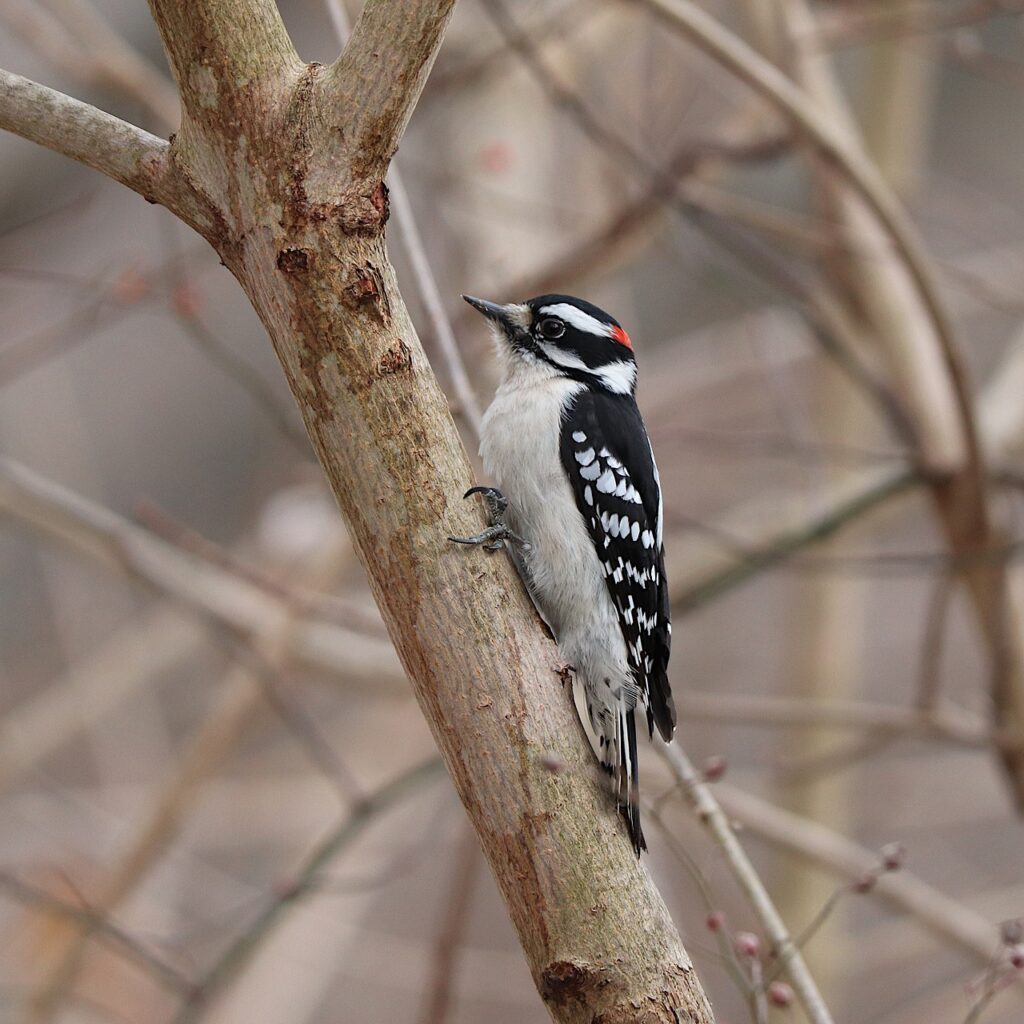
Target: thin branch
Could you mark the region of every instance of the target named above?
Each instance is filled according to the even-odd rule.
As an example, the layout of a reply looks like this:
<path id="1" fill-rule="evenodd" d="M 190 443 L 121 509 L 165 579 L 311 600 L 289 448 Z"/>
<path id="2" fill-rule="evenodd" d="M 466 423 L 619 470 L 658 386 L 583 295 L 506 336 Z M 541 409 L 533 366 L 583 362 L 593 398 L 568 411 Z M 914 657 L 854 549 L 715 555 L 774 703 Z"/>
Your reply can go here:
<path id="1" fill-rule="evenodd" d="M 750 833 L 803 859 L 808 860 L 831 873 L 858 882 L 877 867 L 878 855 L 821 824 L 777 807 L 761 798 L 725 783 L 716 785 L 717 795 L 726 812 Z M 998 929 L 978 913 L 938 891 L 905 869 L 880 876 L 871 888 L 870 893 L 909 915 L 942 940 L 966 952 L 977 962 L 987 966 L 998 937 Z M 1024 975 L 1020 975 L 1017 983 L 1024 987 Z"/>
<path id="2" fill-rule="evenodd" d="M 828 11 L 819 20 L 818 28 L 812 37 L 813 44 L 820 48 L 840 48 L 876 42 L 882 39 L 906 39 L 913 36 L 947 31 L 992 19 L 1024 13 L 1024 4 L 1019 0 L 970 0 L 948 9 L 941 9 L 935 0 L 924 0 L 914 3 L 905 2 L 895 6 L 887 1 Z"/>
<path id="3" fill-rule="evenodd" d="M 441 354 L 456 401 L 456 409 L 466 420 L 475 436 L 479 436 L 482 412 L 471 383 L 450 321 L 447 314 L 415 220 L 410 199 L 398 167 L 393 167 L 388 177 L 392 210 L 399 228 L 401 241 L 411 265 L 419 293 L 430 322 L 435 341 Z"/>
<path id="4" fill-rule="evenodd" d="M 839 701 L 816 702 L 780 697 L 764 697 L 752 694 L 726 694 L 686 691 L 687 718 L 766 728 L 793 727 L 862 732 L 885 737 L 927 737 L 973 749 L 1001 746 L 1020 748 L 1024 745 L 1024 737 L 1014 737 L 994 729 L 984 720 L 959 707 L 941 704 L 926 709 L 860 701 Z"/>
<path id="5" fill-rule="evenodd" d="M 640 0 L 665 24 L 686 38 L 770 102 L 782 114 L 801 130 L 872 212 L 891 241 L 919 293 L 924 308 L 932 323 L 946 368 L 952 380 L 962 382 L 963 376 L 957 351 L 954 327 L 925 247 L 903 209 L 869 159 L 825 118 L 807 95 L 753 49 L 689 0 Z M 970 461 L 976 460 L 977 447 L 967 392 L 962 386 L 955 390 L 962 415 L 966 458 Z M 954 463 L 929 467 L 936 470 L 950 470 L 958 465 Z"/>
<path id="6" fill-rule="evenodd" d="M 313 850 L 288 884 L 281 887 L 279 892 L 206 972 L 194 988 L 194 996 L 180 1009 L 173 1024 L 195 1024 L 205 1016 L 213 1001 L 242 971 L 288 910 L 316 890 L 326 867 L 361 835 L 372 822 L 444 773 L 440 759 L 431 758 L 395 778 L 358 803 L 340 824 L 333 829 Z"/>
<path id="7" fill-rule="evenodd" d="M 47 0 L 56 13 L 51 13 L 35 0 L 0 0 L 0 17 L 38 52 L 56 67 L 85 83 L 114 89 L 133 103 L 141 103 L 155 119 L 171 130 L 177 123 L 180 109 L 177 92 L 168 76 L 147 60 L 103 18 L 89 0 Z"/>
<path id="8" fill-rule="evenodd" d="M 742 560 L 712 573 L 695 583 L 670 583 L 670 595 L 674 613 L 685 615 L 703 607 L 723 594 L 754 578 L 767 569 L 776 565 L 805 547 L 830 537 L 848 524 L 893 498 L 903 494 L 922 480 L 919 474 L 911 470 L 902 470 L 897 473 L 886 475 L 863 491 L 808 522 L 768 540 L 760 546 L 746 553 Z"/>
<path id="9" fill-rule="evenodd" d="M 6 871 L 0 871 L 0 889 L 21 903 L 41 908 L 51 913 L 57 914 L 95 931 L 99 937 L 123 956 L 146 970 L 159 980 L 164 987 L 179 995 L 189 995 L 193 989 L 193 983 L 176 968 L 153 953 L 129 933 L 102 914 L 87 906 L 80 906 L 61 899 L 44 890 L 25 882 Z"/>
<path id="10" fill-rule="evenodd" d="M 170 163 L 168 143 L 121 119 L 21 76 L 0 69 L 0 127 L 90 167 L 125 185 L 151 202 L 160 203 L 191 224 L 203 219 L 198 203 L 187 188 L 181 184 Z"/>
<path id="11" fill-rule="evenodd" d="M 289 603 L 279 595 L 220 565 L 166 542 L 149 531 L 65 489 L 12 460 L 0 457 L 0 510 L 115 571 L 133 576 L 160 592 L 243 634 L 255 636 L 270 632 Z M 377 693 L 403 694 L 408 692 L 392 646 L 387 642 L 323 620 L 305 618 L 292 638 L 295 656 L 308 665 L 318 667 Z"/>
<path id="12" fill-rule="evenodd" d="M 833 1018 L 785 924 L 778 913 L 764 885 L 735 835 L 729 821 L 710 788 L 698 774 L 678 743 L 670 745 L 658 743 L 657 748 L 702 823 L 719 847 L 728 866 L 769 939 L 781 969 L 788 975 L 810 1021 L 814 1024 L 831 1024 Z"/>

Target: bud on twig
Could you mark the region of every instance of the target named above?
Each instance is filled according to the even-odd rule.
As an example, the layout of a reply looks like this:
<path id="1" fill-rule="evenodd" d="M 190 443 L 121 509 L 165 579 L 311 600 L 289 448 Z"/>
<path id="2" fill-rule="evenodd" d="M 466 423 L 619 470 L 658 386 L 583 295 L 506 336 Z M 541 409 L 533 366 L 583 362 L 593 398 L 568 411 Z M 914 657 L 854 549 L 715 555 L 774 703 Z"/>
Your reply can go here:
<path id="1" fill-rule="evenodd" d="M 723 912 L 716 910 L 708 914 L 706 920 L 706 926 L 710 932 L 716 933 L 722 930 L 725 925 L 725 916 Z"/>
<path id="2" fill-rule="evenodd" d="M 891 872 L 900 870 L 905 864 L 907 856 L 906 848 L 902 844 L 896 843 L 890 843 L 882 848 L 882 864 L 886 872 Z"/>

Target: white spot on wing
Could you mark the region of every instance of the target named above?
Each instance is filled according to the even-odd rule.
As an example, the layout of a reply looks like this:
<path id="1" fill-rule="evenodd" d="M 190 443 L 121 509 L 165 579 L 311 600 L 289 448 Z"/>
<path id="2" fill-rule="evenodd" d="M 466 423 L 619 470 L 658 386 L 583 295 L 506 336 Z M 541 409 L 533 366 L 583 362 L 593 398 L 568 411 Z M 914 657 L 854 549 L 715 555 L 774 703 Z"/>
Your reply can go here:
<path id="1" fill-rule="evenodd" d="M 572 435 L 573 441 L 577 443 L 582 443 L 587 440 L 587 436 L 584 432 L 580 431 L 575 431 Z"/>
<path id="2" fill-rule="evenodd" d="M 583 451 L 576 452 L 574 457 L 581 466 L 586 466 L 593 462 L 595 455 L 594 449 L 591 447 Z"/>
<path id="3" fill-rule="evenodd" d="M 589 465 L 580 469 L 580 475 L 584 480 L 595 481 L 601 475 L 602 471 L 601 465 L 597 460 Z"/>
<path id="4" fill-rule="evenodd" d="M 603 493 L 610 494 L 614 492 L 616 486 L 616 482 L 614 476 L 611 471 L 606 469 L 601 475 L 596 484 L 598 491 Z"/>

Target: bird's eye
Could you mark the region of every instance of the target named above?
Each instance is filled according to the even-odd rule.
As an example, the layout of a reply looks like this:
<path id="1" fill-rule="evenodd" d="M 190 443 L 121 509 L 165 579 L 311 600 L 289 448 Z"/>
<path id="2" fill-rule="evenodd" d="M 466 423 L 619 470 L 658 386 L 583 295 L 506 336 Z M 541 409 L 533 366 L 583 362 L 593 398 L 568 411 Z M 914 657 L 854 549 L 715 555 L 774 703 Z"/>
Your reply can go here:
<path id="1" fill-rule="evenodd" d="M 549 317 L 541 321 L 539 328 L 541 335 L 547 339 L 557 339 L 564 335 L 566 329 L 564 322 L 557 318 Z"/>

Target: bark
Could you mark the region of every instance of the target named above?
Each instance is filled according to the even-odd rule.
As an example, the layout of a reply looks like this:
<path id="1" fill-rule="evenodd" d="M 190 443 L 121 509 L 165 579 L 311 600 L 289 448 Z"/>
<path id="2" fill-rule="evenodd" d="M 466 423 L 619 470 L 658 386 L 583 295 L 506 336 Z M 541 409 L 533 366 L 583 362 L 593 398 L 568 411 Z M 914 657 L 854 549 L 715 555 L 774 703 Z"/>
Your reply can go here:
<path id="1" fill-rule="evenodd" d="M 708 1023 L 713 1018 L 691 964 L 654 884 L 633 855 L 609 798 L 595 776 L 557 657 L 506 559 L 454 547 L 445 537 L 478 531 L 481 512 L 460 497 L 472 480 L 466 455 L 400 296 L 384 246 L 389 199 L 383 178 L 434 58 L 455 0 L 368 1 L 343 55 L 331 68 L 299 62 L 271 0 L 150 0 L 182 97 L 182 125 L 168 148 L 150 144 L 167 185 L 168 206 L 205 236 L 241 284 L 270 335 L 404 666 L 506 901 L 539 990 L 556 1021 Z M 116 126 L 105 125 L 98 143 L 114 154 L 95 159 L 81 145 L 63 146 L 56 127 L 44 142 L 137 187 L 133 170 L 145 153 L 121 172 Z M 38 135 L 14 115 L 0 114 L 0 123 L 32 138 Z M 48 117 L 74 120 L 77 113 L 52 107 Z"/>

